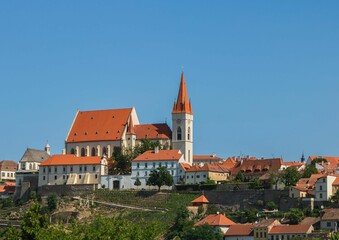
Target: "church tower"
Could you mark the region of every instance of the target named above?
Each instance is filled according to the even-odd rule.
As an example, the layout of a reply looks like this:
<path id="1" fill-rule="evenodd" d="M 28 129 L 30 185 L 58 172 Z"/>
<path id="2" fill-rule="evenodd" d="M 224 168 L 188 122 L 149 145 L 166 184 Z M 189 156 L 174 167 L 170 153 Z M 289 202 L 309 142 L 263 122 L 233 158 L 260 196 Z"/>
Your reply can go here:
<path id="1" fill-rule="evenodd" d="M 193 161 L 193 115 L 191 103 L 189 100 L 186 84 L 184 77 L 184 73 L 182 71 L 180 86 L 177 99 L 174 103 L 172 114 L 172 141 L 173 149 L 179 149 L 184 154 L 184 158 L 186 162 L 192 165 Z"/>

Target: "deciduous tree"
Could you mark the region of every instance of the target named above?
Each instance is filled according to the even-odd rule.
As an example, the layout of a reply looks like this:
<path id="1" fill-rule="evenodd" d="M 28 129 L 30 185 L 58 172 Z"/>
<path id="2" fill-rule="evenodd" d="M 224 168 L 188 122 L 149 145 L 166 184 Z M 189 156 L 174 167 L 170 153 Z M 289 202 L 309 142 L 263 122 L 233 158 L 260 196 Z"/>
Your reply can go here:
<path id="1" fill-rule="evenodd" d="M 162 166 L 163 167 L 159 167 L 156 169 L 151 171 L 150 176 L 147 181 L 147 185 L 158 186 L 158 191 L 160 191 L 161 186 L 165 186 L 164 185 L 168 186 L 172 186 L 173 182 L 173 178 L 171 174 L 168 171 L 166 167 Z"/>

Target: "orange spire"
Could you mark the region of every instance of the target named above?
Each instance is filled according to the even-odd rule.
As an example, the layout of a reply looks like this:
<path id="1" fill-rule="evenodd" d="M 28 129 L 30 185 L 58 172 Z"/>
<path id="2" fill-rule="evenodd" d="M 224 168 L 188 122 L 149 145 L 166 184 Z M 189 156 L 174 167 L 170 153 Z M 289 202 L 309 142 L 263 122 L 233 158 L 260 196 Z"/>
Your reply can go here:
<path id="1" fill-rule="evenodd" d="M 191 104 L 190 100 L 189 102 L 188 94 L 184 77 L 184 73 L 182 71 L 180 86 L 178 94 L 177 100 L 174 104 L 173 108 L 172 113 L 184 113 L 193 114 Z"/>
<path id="2" fill-rule="evenodd" d="M 132 115 L 130 118 L 129 126 L 128 124 L 127 134 L 136 134 L 134 131 L 134 125 L 132 119 Z"/>

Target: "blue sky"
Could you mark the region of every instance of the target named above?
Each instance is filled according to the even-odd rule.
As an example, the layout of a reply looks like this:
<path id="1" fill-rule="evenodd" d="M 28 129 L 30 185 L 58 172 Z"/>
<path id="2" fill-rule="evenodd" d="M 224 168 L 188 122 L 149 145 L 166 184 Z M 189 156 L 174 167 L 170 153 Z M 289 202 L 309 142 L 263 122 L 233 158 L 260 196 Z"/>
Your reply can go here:
<path id="1" fill-rule="evenodd" d="M 215 154 L 221 157 L 240 155 L 250 155 L 258 157 L 282 157 L 288 161 L 299 160 L 303 151 L 307 155 L 339 155 L 339 112 L 338 108 L 339 72 L 339 1 L 118 1 L 69 1 L 0 1 L 0 78 L 1 82 L 0 159 L 19 160 L 27 147 L 42 149 L 47 140 L 52 148 L 52 153 L 60 153 L 77 109 L 86 110 L 136 107 L 141 123 L 171 122 L 171 109 L 178 90 L 181 72 L 183 67 L 194 112 L 194 154 Z"/>

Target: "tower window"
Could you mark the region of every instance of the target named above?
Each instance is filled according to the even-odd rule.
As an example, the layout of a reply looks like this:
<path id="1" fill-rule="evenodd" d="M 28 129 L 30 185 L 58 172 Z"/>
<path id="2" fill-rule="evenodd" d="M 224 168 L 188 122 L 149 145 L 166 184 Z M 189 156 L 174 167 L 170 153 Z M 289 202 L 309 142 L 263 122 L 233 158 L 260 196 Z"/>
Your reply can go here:
<path id="1" fill-rule="evenodd" d="M 187 138 L 189 141 L 190 139 L 190 131 L 191 131 L 190 127 L 188 127 Z"/>
<path id="2" fill-rule="evenodd" d="M 76 149 L 72 148 L 70 153 L 73 154 L 75 154 L 75 150 Z"/>
<path id="3" fill-rule="evenodd" d="M 177 132 L 177 140 L 182 140 L 182 131 L 180 127 L 178 127 Z"/>

